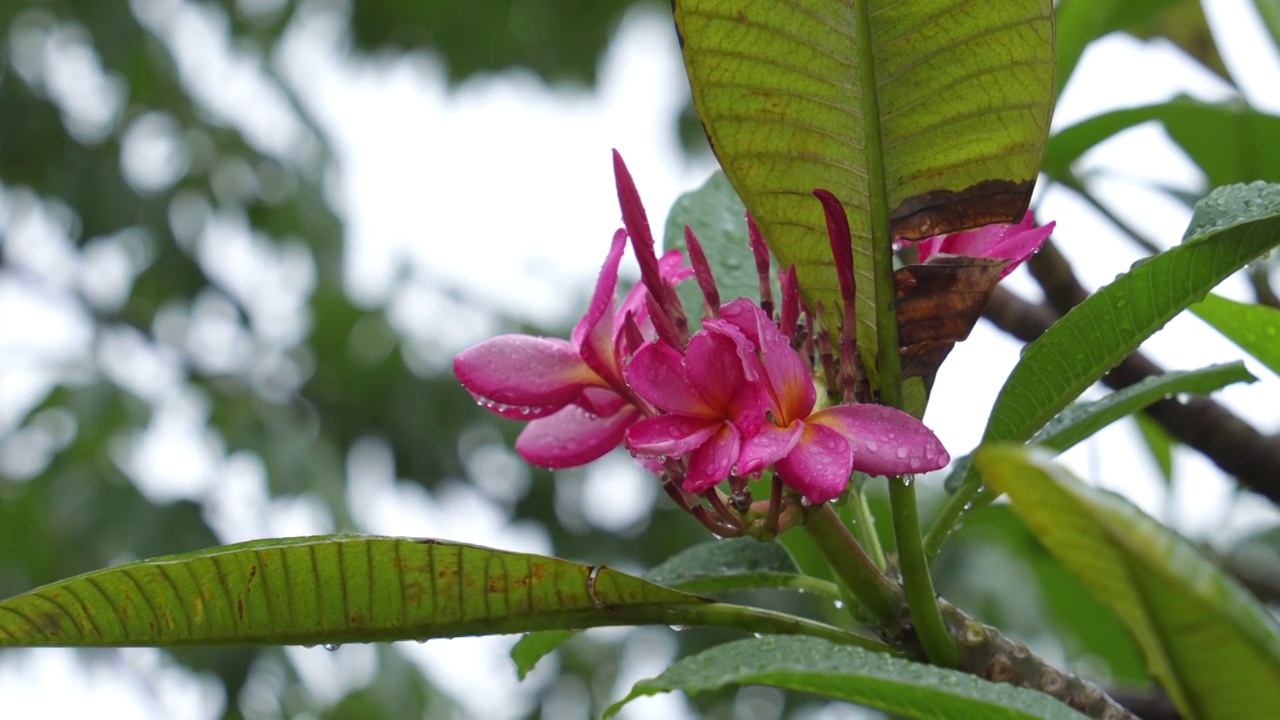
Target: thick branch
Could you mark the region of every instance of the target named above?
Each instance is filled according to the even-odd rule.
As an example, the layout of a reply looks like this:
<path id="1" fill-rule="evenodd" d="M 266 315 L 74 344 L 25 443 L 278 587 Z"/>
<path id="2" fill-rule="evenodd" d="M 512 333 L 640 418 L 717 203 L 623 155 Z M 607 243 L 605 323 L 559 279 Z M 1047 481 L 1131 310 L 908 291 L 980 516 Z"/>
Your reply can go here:
<path id="1" fill-rule="evenodd" d="M 1160 400 L 1144 411 L 1176 439 L 1199 451 L 1245 486 L 1280 504 L 1280 437 L 1268 437 L 1215 401 L 1197 396 L 1184 401 L 1176 399 Z M 1029 302 L 999 286 L 984 312 L 985 317 L 1003 330 L 1028 343 L 1040 336 L 1054 321 L 1088 296 L 1067 261 L 1050 242 L 1029 263 L 1032 273 L 1045 292 L 1048 306 Z M 1164 370 L 1140 352 L 1135 352 L 1102 378 L 1113 389 L 1122 389 L 1150 377 L 1163 374 Z"/>
<path id="2" fill-rule="evenodd" d="M 1089 717 L 1101 720 L 1137 720 L 1135 715 L 1107 694 L 1101 687 L 1070 672 L 1056 669 L 1020 643 L 1007 637 L 999 630 L 976 620 L 945 600 L 938 600 L 947 629 L 956 640 L 960 651 L 960 669 L 994 682 L 1005 682 L 1039 691 L 1054 697 Z"/>

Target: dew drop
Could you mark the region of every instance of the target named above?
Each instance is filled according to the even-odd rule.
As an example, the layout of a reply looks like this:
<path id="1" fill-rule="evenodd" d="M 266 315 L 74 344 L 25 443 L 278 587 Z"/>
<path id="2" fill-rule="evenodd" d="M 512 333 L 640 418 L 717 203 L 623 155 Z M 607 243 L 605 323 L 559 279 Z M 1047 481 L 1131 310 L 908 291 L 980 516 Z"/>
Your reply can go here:
<path id="1" fill-rule="evenodd" d="M 873 441 L 865 441 L 864 446 L 865 450 L 873 453 L 878 452 L 879 446 L 877 442 Z"/>
<path id="2" fill-rule="evenodd" d="M 839 599 L 835 599 L 833 603 L 835 609 L 839 610 L 843 610 L 845 607 L 845 602 Z"/>
<path id="3" fill-rule="evenodd" d="M 907 457 L 909 450 L 905 447 L 898 447 L 895 453 L 899 459 L 903 459 Z"/>

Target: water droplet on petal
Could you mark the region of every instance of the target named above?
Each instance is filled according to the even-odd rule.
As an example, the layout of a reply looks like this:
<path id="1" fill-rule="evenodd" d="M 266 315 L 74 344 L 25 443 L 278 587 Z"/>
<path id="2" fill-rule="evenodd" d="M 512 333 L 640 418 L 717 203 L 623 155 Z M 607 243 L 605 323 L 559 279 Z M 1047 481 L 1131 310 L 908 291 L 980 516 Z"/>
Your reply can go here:
<path id="1" fill-rule="evenodd" d="M 872 441 L 866 441 L 864 444 L 864 448 L 869 452 L 877 452 L 879 448 L 878 442 Z"/>
<path id="2" fill-rule="evenodd" d="M 900 459 L 906 458 L 909 452 L 908 448 L 904 447 L 899 447 L 896 451 L 896 456 Z"/>

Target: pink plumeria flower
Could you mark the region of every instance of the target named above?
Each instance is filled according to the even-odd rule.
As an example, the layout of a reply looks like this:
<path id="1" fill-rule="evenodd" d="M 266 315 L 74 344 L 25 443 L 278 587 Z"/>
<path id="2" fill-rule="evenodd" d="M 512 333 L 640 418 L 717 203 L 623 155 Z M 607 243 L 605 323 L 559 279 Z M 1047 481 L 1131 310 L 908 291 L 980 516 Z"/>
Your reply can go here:
<path id="1" fill-rule="evenodd" d="M 759 377 L 768 394 L 768 420 L 742 445 L 737 467 L 742 475 L 755 474 L 773 465 L 781 480 L 815 505 L 835 498 L 842 493 L 853 470 L 888 476 L 935 470 L 945 466 L 951 459 L 933 432 L 909 414 L 878 404 L 839 405 L 813 412 L 817 396 L 806 362 L 792 347 L 788 339 L 759 307 L 744 298 L 722 305 L 720 322 L 736 326 L 758 352 L 744 358 L 747 374 Z"/>
<path id="2" fill-rule="evenodd" d="M 1033 213 L 1028 212 L 1018 224 L 993 224 L 974 230 L 936 236 L 920 241 L 917 246 L 920 262 L 927 262 L 930 257 L 940 254 L 1006 259 L 1010 261 L 1001 274 L 1000 279 L 1007 275 L 1038 250 L 1053 231 L 1056 221 L 1040 227 L 1036 227 Z"/>
<path id="3" fill-rule="evenodd" d="M 514 448 L 530 463 L 554 469 L 583 465 L 602 456 L 622 442 L 624 431 L 642 415 L 623 377 L 622 364 L 636 350 L 635 333 L 626 332 L 629 322 L 643 340 L 654 336 L 643 286 L 636 285 L 619 307 L 616 303 L 618 270 L 628 234 L 621 229 L 614 235 L 608 256 L 600 272 L 588 311 L 575 327 L 569 340 L 512 334 L 489 339 L 459 354 L 454 361 L 455 376 L 479 402 L 504 417 L 531 421 L 518 438 Z M 674 283 L 689 276 L 689 269 L 680 267 L 682 256 L 674 251 L 658 261 L 664 282 Z"/>
<path id="4" fill-rule="evenodd" d="M 648 343 L 635 355 L 625 372 L 627 380 L 638 395 L 664 412 L 636 423 L 626 430 L 626 447 L 639 456 L 670 457 L 689 456 L 682 486 L 689 493 L 703 493 L 723 481 L 733 472 L 744 439 L 752 436 L 763 424 L 767 407 L 764 389 L 760 383 L 747 375 L 739 353 L 740 339 L 715 329 L 713 320 L 706 319 L 703 330 L 693 336 L 684 355 L 666 343 L 658 341 Z"/>

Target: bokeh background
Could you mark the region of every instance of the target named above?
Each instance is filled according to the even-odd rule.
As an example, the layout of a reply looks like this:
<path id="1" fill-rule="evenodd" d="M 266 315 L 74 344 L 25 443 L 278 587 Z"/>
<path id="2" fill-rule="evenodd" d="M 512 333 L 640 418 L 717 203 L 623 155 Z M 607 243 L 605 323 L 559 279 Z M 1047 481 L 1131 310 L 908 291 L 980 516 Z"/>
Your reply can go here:
<path id="1" fill-rule="evenodd" d="M 451 378 L 450 358 L 462 348 L 501 331 L 564 335 L 577 319 L 619 218 L 608 151 L 625 154 L 657 228 L 677 195 L 700 184 L 715 166 L 691 110 L 667 3 L 623 0 L 130 0 L 11 0 L 0 4 L 0 596 L 118 562 L 256 538 L 342 531 L 441 537 L 641 571 L 707 536 L 620 453 L 584 469 L 552 473 L 528 467 L 509 449 L 519 426 L 484 413 Z M 589 631 L 553 654 L 522 684 L 506 656 L 514 637 L 322 648 L 0 651 L 0 711 L 7 717 L 355 718 L 596 716 L 636 680 L 729 634 L 644 628 Z M 1102 24 L 1060 96 L 1055 131 L 1110 109 L 1189 96 L 1280 113 L 1280 56 L 1257 7 L 1280 8 L 1267 0 L 1164 1 L 1139 20 Z M 938 567 L 943 594 L 1058 662 L 1141 694 L 1149 682 L 1121 628 L 998 506 L 970 520 Z M 1147 253 L 1132 235 L 1161 248 L 1177 242 L 1208 179 L 1156 122 L 1105 141 L 1071 167 L 1081 191 L 1044 183 L 1035 200 L 1040 221 L 1057 220 L 1056 240 L 1089 288 L 1106 282 Z M 1219 556 L 1280 576 L 1280 537 L 1275 510 L 1181 446 L 1162 467 L 1148 447 L 1161 445 L 1129 422 L 1110 429 L 1064 458 L 1086 479 L 1121 491 Z M 942 368 L 928 418 L 955 456 L 969 451 L 1020 345 L 983 323 Z M 631 717 L 854 718 L 860 711 L 756 688 L 693 699 L 666 696 L 633 703 Z M 1177 369 L 1237 358 L 1240 352 L 1192 319 L 1179 319 L 1147 345 L 1154 357 Z M 1268 434 L 1280 431 L 1277 379 L 1252 366 L 1263 383 L 1222 393 L 1223 402 Z M 1020 270 L 1007 284 L 1034 301 L 1040 289 Z M 942 474 L 921 480 L 927 507 L 939 498 Z M 1252 285 L 1235 277 L 1223 294 L 1253 301 Z M 1260 162 L 1249 173 L 1280 182 L 1280 169 Z M 1280 147 L 1280 129 L 1257 139 Z M 767 594 L 750 600 L 799 603 Z"/>

